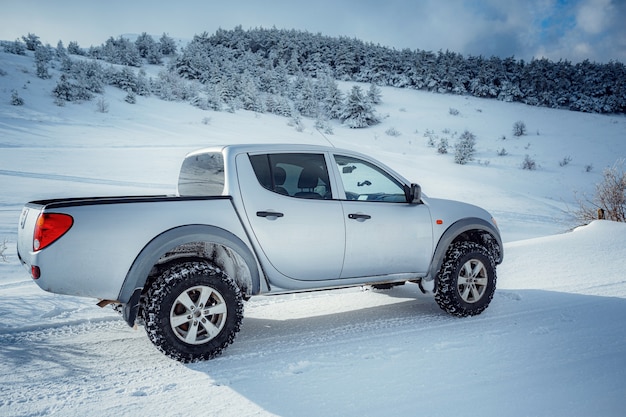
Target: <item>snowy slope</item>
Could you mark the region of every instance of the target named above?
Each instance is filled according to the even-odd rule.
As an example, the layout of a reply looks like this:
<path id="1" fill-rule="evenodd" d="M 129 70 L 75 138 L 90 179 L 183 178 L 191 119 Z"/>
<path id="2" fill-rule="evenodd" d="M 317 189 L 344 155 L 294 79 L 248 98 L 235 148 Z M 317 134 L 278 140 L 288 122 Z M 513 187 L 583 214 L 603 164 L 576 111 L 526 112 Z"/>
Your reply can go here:
<path id="1" fill-rule="evenodd" d="M 600 221 L 577 229 L 568 211 L 576 207 L 574 192 L 592 193 L 603 169 L 626 155 L 626 117 L 574 113 L 477 99 L 384 88 L 379 112 L 385 116 L 381 126 L 355 131 L 335 124 L 333 136 L 322 137 L 307 119 L 305 132 L 297 132 L 282 118 L 264 114 L 204 112 L 188 105 L 141 97 L 134 106 L 124 102 L 124 93 L 108 88 L 109 113 L 97 113 L 94 102 L 56 107 L 49 93 L 55 81 L 35 78 L 32 58 L 0 54 L 0 132 L 0 243 L 7 239 L 6 261 L 0 267 L 0 416 L 47 415 L 79 416 L 96 413 L 123 415 L 318 416 L 442 415 L 521 416 L 623 416 L 626 396 L 626 225 Z M 505 241 L 505 260 L 498 270 L 498 289 L 490 307 L 478 317 L 461 319 L 448 316 L 413 284 L 382 292 L 364 288 L 306 294 L 255 298 L 247 303 L 242 332 L 219 359 L 185 366 L 162 356 L 149 342 L 143 329 L 129 329 L 112 310 L 96 308 L 95 301 L 44 293 L 30 280 L 15 256 L 16 224 L 22 204 L 32 199 L 55 196 L 173 193 L 179 164 L 186 152 L 211 144 L 241 142 L 289 142 L 326 143 L 327 138 L 334 144 L 372 154 L 420 184 L 427 195 L 463 200 L 483 206 L 496 215 Z M 452 138 L 467 129 L 477 135 L 478 160 L 462 167 L 427 145 L 426 131 Z M 529 129 L 529 135 L 513 139 L 511 126 L 522 119 Z M 535 172 L 519 169 L 526 153 L 541 165 Z M 11 106 L 8 99 L 15 88 L 24 99 L 25 106 Z M 558 162 L 569 155 L 573 162 L 561 168 Z M 392 127 L 402 134 L 393 137 L 384 133 Z M 506 148 L 507 156 L 496 156 L 499 149 Z M 459 116 L 450 115 L 449 108 L 459 109 Z"/>

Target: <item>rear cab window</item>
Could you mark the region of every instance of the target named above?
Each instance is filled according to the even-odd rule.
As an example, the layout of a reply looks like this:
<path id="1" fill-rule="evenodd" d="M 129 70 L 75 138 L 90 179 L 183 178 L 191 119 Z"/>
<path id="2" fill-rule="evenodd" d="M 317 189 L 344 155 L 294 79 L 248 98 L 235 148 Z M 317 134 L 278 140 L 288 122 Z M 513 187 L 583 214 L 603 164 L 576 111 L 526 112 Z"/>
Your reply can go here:
<path id="1" fill-rule="evenodd" d="M 179 174 L 178 187 L 178 194 L 181 196 L 219 196 L 223 194 L 225 182 L 224 160 L 221 152 L 209 152 L 190 155 L 184 160 Z"/>

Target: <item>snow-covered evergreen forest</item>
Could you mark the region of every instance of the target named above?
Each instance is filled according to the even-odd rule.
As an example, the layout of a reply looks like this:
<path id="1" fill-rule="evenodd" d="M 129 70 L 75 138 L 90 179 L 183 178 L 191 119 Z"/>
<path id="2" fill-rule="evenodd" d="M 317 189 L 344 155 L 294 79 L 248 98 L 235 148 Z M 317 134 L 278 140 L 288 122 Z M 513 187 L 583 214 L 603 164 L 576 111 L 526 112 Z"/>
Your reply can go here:
<path id="1" fill-rule="evenodd" d="M 296 126 L 301 116 L 316 118 L 316 127 L 327 131 L 331 129 L 328 120 L 337 119 L 354 128 L 370 126 L 379 122 L 374 106 L 382 100 L 378 86 L 390 86 L 495 99 L 531 105 L 598 113 L 626 113 L 626 67 L 620 62 L 598 63 L 586 61 L 576 63 L 538 59 L 527 62 L 510 58 L 467 56 L 449 51 L 398 50 L 343 37 L 337 38 L 301 31 L 257 28 L 248 30 L 237 27 L 232 30 L 218 30 L 215 34 L 201 33 L 181 48 L 165 33 L 157 40 L 144 32 L 132 41 L 126 37 L 110 38 L 102 45 L 83 48 L 71 41 L 66 48 L 61 40 L 56 47 L 42 44 L 37 35 L 30 33 L 13 42 L 4 41 L 0 44 L 6 53 L 23 54 L 28 50 L 34 51 L 37 77 L 51 78 L 51 67 L 61 71 L 52 94 L 57 105 L 72 101 L 90 100 L 103 91 L 104 85 L 113 85 L 128 92 L 127 101 L 132 104 L 138 95 L 155 95 L 164 100 L 186 101 L 202 109 L 235 111 L 242 109 L 291 117 Z M 347 95 L 338 88 L 337 80 L 370 83 L 369 92 L 355 85 Z M 159 73 L 147 75 L 143 64 L 163 66 Z M 12 98 L 17 106 L 20 102 L 19 93 L 15 91 Z"/>

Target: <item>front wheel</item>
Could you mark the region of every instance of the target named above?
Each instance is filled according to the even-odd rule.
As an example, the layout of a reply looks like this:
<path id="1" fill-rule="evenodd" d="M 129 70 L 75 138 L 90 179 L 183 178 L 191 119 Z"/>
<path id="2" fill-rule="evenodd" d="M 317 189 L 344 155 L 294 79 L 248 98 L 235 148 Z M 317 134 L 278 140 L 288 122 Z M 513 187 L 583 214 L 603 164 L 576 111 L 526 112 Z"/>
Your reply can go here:
<path id="1" fill-rule="evenodd" d="M 450 314 L 460 317 L 471 316 L 479 314 L 487 308 L 494 294 L 496 285 L 496 270 L 494 260 L 485 247 L 473 242 L 457 242 L 449 248 L 437 278 L 435 300 L 442 309 Z"/>
<path id="2" fill-rule="evenodd" d="M 224 272 L 204 262 L 184 262 L 173 266 L 164 271 L 152 284 L 145 297 L 142 309 L 147 333 L 153 344 L 167 356 L 184 363 L 212 359 L 233 341 L 240 328 L 243 316 L 243 304 L 241 292 L 234 282 Z"/>

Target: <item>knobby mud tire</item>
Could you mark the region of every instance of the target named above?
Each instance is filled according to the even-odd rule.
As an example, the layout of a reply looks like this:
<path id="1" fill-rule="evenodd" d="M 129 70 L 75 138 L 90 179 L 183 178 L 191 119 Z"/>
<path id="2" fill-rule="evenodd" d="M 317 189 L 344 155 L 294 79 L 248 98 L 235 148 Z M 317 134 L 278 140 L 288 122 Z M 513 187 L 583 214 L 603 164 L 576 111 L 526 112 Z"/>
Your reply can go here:
<path id="1" fill-rule="evenodd" d="M 218 268 L 204 262 L 184 262 L 172 266 L 162 272 L 152 284 L 143 300 L 142 309 L 145 329 L 150 340 L 159 350 L 172 359 L 185 363 L 209 360 L 220 354 L 234 339 L 240 328 L 243 317 L 243 301 L 241 292 L 233 280 Z"/>
<path id="2" fill-rule="evenodd" d="M 437 277 L 435 299 L 440 308 L 452 315 L 462 317 L 478 315 L 486 309 L 492 300 L 496 285 L 496 272 L 495 261 L 486 248 L 474 242 L 457 242 L 449 248 Z"/>

